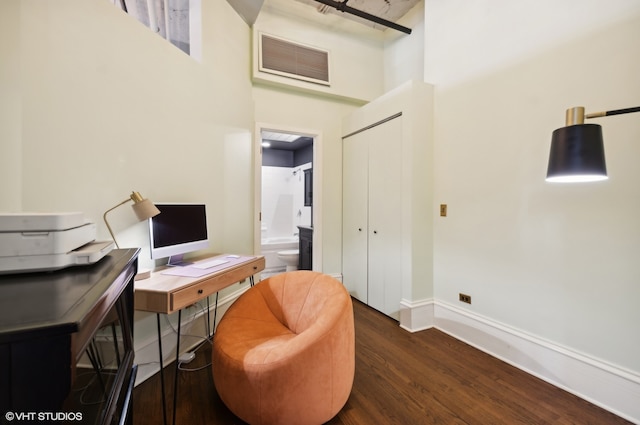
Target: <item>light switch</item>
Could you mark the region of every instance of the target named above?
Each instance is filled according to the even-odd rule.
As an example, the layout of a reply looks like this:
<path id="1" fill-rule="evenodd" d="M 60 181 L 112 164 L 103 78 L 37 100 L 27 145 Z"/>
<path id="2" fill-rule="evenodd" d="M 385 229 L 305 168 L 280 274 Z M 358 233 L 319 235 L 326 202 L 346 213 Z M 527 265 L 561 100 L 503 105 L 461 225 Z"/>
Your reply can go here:
<path id="1" fill-rule="evenodd" d="M 445 217 L 447 216 L 447 204 L 440 204 L 440 216 Z"/>

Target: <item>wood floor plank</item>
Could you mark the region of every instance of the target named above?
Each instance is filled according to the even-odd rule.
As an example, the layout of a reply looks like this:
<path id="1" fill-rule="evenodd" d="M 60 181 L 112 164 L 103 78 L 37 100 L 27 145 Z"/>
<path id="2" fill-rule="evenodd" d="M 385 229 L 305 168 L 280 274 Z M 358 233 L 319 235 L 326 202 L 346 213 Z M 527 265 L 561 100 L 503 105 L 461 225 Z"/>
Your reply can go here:
<path id="1" fill-rule="evenodd" d="M 354 309 L 356 333 L 356 370 L 352 392 L 345 406 L 328 424 L 334 425 L 481 424 L 629 424 L 629 422 L 476 349 L 436 329 L 410 333 L 400 328 L 397 322 L 359 302 L 354 299 Z M 177 417 L 176 423 L 183 425 L 218 424 L 245 424 L 226 408 L 216 393 L 212 379 L 211 365 L 197 372 L 180 372 Z M 162 423 L 159 373 L 134 389 L 134 424 L 139 425 L 157 425 Z M 209 364 L 211 356 L 210 346 L 206 343 L 197 353 L 196 359 L 187 366 L 194 369 Z M 167 391 L 168 401 L 172 396 L 172 380 L 168 378 Z M 167 378 L 173 376 L 172 365 L 165 369 Z M 168 412 L 171 420 L 170 405 Z"/>

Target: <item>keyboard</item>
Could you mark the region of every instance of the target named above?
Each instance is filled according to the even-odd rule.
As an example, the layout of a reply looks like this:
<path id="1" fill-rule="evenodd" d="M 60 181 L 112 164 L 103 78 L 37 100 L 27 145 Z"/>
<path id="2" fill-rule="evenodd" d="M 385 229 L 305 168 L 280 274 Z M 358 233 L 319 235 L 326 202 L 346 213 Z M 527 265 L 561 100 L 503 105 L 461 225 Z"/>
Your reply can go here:
<path id="1" fill-rule="evenodd" d="M 229 260 L 219 259 L 212 259 L 214 260 L 210 260 L 196 263 L 191 266 L 192 267 L 197 269 L 201 269 L 203 270 L 218 266 L 229 262 Z"/>

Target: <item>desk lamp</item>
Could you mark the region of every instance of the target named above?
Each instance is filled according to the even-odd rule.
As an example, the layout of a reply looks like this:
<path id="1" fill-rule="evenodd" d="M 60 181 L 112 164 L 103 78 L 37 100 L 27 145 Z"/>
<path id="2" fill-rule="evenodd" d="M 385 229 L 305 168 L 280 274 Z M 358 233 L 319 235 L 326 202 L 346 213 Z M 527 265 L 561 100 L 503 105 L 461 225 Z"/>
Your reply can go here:
<path id="1" fill-rule="evenodd" d="M 119 247 L 113 232 L 107 220 L 107 213 L 132 200 L 134 203 L 132 207 L 139 221 L 144 221 L 159 214 L 160 212 L 154 204 L 147 199 L 144 199 L 139 192 L 132 192 L 129 198 L 126 199 L 108 210 L 104 213 L 103 218 L 111 236 L 118 249 Z"/>
<path id="2" fill-rule="evenodd" d="M 640 112 L 640 107 L 635 107 L 594 113 L 585 115 L 583 107 L 574 107 L 566 111 L 566 126 L 555 130 L 552 135 L 552 139 L 546 180 L 550 182 L 588 182 L 606 180 L 607 175 L 601 126 L 596 124 L 584 124 L 584 118 L 590 118 Z"/>

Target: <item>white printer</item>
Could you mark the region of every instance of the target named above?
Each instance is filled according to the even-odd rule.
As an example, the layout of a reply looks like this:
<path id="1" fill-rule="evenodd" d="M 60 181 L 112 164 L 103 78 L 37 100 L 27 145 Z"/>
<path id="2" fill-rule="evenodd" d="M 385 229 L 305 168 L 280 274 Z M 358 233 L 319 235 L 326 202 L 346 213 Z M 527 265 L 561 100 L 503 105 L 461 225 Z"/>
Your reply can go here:
<path id="1" fill-rule="evenodd" d="M 18 273 L 55 270 L 75 265 L 92 264 L 98 261 L 110 252 L 114 246 L 113 241 L 95 242 L 96 228 L 95 223 L 88 222 L 80 212 L 62 213 L 0 213 L 0 274 Z"/>

